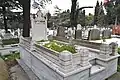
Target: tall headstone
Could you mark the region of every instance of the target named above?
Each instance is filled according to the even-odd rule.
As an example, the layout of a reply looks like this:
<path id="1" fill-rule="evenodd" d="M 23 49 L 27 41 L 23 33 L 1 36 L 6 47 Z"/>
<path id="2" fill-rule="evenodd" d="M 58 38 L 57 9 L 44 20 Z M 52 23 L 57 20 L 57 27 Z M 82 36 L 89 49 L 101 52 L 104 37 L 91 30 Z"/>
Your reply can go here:
<path id="1" fill-rule="evenodd" d="M 82 28 L 82 27 L 79 23 L 77 26 L 77 30 L 81 30 Z"/>
<path id="2" fill-rule="evenodd" d="M 96 29 L 93 29 L 89 31 L 88 36 L 88 40 L 99 40 L 100 38 L 100 30 Z"/>
<path id="3" fill-rule="evenodd" d="M 65 28 L 61 26 L 59 28 L 58 26 L 57 32 L 57 36 L 65 37 L 66 33 L 65 35 Z"/>
<path id="4" fill-rule="evenodd" d="M 32 32 L 31 30 L 32 34 L 32 40 L 35 41 L 43 40 L 47 40 L 47 21 L 43 16 L 41 12 L 42 11 L 38 11 L 36 15 L 38 16 L 33 18 L 32 16 L 31 20 L 32 26 Z"/>
<path id="5" fill-rule="evenodd" d="M 112 34 L 110 30 L 103 30 L 102 34 L 102 38 L 108 39 L 106 38 L 111 38 L 111 34 Z"/>
<path id="6" fill-rule="evenodd" d="M 82 39 L 82 30 L 76 30 L 76 39 Z"/>

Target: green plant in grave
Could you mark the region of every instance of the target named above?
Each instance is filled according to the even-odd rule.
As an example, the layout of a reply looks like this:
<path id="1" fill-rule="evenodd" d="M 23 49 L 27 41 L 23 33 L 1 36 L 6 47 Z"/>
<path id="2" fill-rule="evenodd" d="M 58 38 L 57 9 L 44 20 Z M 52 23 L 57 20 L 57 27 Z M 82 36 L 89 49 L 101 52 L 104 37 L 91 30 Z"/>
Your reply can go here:
<path id="1" fill-rule="evenodd" d="M 57 43 L 53 42 L 51 42 L 44 45 L 44 46 L 53 50 L 60 52 L 62 51 L 61 46 L 60 47 Z"/>
<path id="2" fill-rule="evenodd" d="M 45 47 L 49 48 L 58 52 L 62 52 L 62 51 L 66 50 L 72 53 L 76 53 L 75 48 L 75 47 L 68 45 L 64 45 L 66 44 L 59 43 L 55 41 L 53 41 L 44 45 Z"/>
<path id="3" fill-rule="evenodd" d="M 20 59 L 20 53 L 14 53 L 12 54 L 1 56 L 2 59 L 6 61 L 18 59 Z"/>

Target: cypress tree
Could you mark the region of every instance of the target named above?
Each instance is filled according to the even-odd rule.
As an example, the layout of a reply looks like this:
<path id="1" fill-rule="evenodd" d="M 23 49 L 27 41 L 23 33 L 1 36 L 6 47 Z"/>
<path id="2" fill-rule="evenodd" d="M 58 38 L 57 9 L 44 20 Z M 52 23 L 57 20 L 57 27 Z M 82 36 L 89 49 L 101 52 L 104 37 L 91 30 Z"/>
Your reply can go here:
<path id="1" fill-rule="evenodd" d="M 97 25 L 98 19 L 99 9 L 100 7 L 99 2 L 98 0 L 95 7 L 94 16 L 94 25 Z"/>

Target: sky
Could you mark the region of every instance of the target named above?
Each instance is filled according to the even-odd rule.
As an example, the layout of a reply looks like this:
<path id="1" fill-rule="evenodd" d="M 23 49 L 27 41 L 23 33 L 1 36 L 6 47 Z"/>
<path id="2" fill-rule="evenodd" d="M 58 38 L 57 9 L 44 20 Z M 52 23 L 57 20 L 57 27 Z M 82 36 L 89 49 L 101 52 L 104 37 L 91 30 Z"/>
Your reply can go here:
<path id="1" fill-rule="evenodd" d="M 48 12 L 48 11 L 53 15 L 55 11 L 54 6 L 57 5 L 61 10 L 62 8 L 62 11 L 69 9 L 71 9 L 71 0 L 52 0 L 52 4 L 47 5 L 45 10 L 44 11 L 44 12 Z M 79 7 L 87 6 L 91 6 L 95 7 L 97 0 L 78 0 L 79 3 Z M 86 15 L 90 13 L 94 14 L 94 8 L 88 8 L 90 9 L 85 9 L 86 11 Z M 36 10 L 31 9 L 31 13 L 36 13 Z M 99 2 L 103 1 L 102 2 L 105 0 L 98 0 Z"/>
<path id="2" fill-rule="evenodd" d="M 55 14 L 54 13 L 55 10 L 54 7 L 56 4 L 60 9 L 64 10 L 71 9 L 71 0 L 52 0 L 52 4 L 51 5 L 47 5 L 46 10 L 48 10 L 51 14 Z M 79 7 L 88 6 L 94 6 L 95 7 L 97 0 L 78 0 L 79 2 Z M 88 9 L 84 9 L 86 10 L 86 14 L 90 13 L 94 14 L 94 8 L 90 8 Z M 99 2 L 103 1 L 102 2 L 105 0 L 98 0 Z"/>

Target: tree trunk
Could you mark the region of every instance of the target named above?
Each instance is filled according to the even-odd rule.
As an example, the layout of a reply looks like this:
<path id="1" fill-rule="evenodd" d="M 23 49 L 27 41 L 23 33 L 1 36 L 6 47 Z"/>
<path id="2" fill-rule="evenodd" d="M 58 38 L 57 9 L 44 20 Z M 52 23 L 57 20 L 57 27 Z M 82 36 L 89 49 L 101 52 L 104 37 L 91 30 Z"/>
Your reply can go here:
<path id="1" fill-rule="evenodd" d="M 24 20 L 23 25 L 23 37 L 30 37 L 30 28 L 31 24 L 30 19 L 30 4 L 31 0 L 24 0 L 23 7 L 23 16 Z"/>
<path id="2" fill-rule="evenodd" d="M 5 33 L 9 32 L 8 31 L 7 23 L 6 14 L 6 9 L 3 5 L 2 10 L 3 8 L 3 19 L 4 21 Z"/>
<path id="3" fill-rule="evenodd" d="M 77 0 L 71 0 L 72 2 L 71 11 L 70 18 L 71 26 L 74 27 L 75 23 L 75 19 L 76 9 L 76 4 L 77 6 L 76 2 L 77 4 Z"/>

